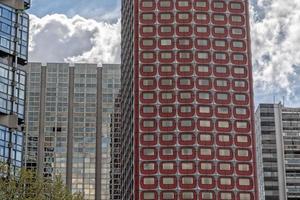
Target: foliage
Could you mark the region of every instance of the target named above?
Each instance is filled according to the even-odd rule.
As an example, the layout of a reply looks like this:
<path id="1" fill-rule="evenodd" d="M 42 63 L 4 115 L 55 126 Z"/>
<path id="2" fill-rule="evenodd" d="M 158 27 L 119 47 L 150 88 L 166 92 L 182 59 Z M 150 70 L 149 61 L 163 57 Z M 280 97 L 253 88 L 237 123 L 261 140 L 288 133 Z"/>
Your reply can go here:
<path id="1" fill-rule="evenodd" d="M 0 163 L 0 200 L 83 200 L 82 194 L 73 194 L 69 191 L 67 189 L 62 180 L 59 176 L 54 178 L 54 180 L 38 176 L 35 172 L 25 169 L 21 169 L 17 176 L 12 176 L 8 179 L 5 175 L 7 170 L 6 166 Z"/>

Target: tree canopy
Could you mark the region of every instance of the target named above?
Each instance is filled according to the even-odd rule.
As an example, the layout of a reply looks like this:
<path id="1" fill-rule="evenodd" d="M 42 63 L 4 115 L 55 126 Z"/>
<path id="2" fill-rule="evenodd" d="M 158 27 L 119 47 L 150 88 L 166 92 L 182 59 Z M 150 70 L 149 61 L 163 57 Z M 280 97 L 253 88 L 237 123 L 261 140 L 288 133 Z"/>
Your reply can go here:
<path id="1" fill-rule="evenodd" d="M 38 176 L 36 173 L 30 170 L 22 169 L 19 172 L 16 176 L 7 177 L 5 176 L 7 169 L 6 165 L 0 163 L 0 199 L 3 200 L 83 200 L 82 194 L 73 194 L 67 189 L 60 176 L 58 176 L 52 179 Z"/>

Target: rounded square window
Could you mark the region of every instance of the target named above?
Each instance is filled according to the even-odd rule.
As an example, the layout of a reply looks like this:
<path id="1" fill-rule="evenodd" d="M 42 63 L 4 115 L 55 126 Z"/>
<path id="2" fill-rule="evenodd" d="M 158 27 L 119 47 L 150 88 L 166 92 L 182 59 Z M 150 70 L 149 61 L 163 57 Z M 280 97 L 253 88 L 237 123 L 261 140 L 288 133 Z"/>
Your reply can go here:
<path id="1" fill-rule="evenodd" d="M 157 192 L 155 191 L 145 191 L 141 192 L 141 199 L 144 200 L 152 200 L 157 199 Z"/>
<path id="2" fill-rule="evenodd" d="M 208 13 L 204 12 L 196 12 L 194 15 L 194 20 L 196 23 L 203 24 L 208 24 L 210 20 L 210 17 Z"/>
<path id="3" fill-rule="evenodd" d="M 193 144 L 195 141 L 195 137 L 194 133 L 180 133 L 179 138 L 179 143 L 184 144 Z"/>
<path id="4" fill-rule="evenodd" d="M 158 4 L 158 8 L 161 10 L 172 10 L 174 6 L 174 4 L 172 0 L 159 0 Z"/>
<path id="5" fill-rule="evenodd" d="M 143 76 L 152 76 L 156 74 L 156 69 L 155 65 L 141 65 L 140 70 L 140 74 Z"/>
<path id="6" fill-rule="evenodd" d="M 246 33 L 245 29 L 244 29 L 240 27 L 232 27 L 230 30 L 230 36 L 233 38 L 239 38 L 237 39 L 245 38 L 246 34 Z"/>
<path id="7" fill-rule="evenodd" d="M 161 133 L 160 136 L 160 144 L 163 145 L 174 145 L 176 142 L 177 138 L 176 138 L 174 133 Z"/>
<path id="8" fill-rule="evenodd" d="M 201 145 L 210 145 L 214 143 L 214 139 L 212 135 L 213 134 L 205 133 L 199 133 L 198 138 L 198 143 Z"/>
<path id="9" fill-rule="evenodd" d="M 160 36 L 173 36 L 174 32 L 174 30 L 173 26 L 169 25 L 161 25 L 160 27 L 159 25 L 158 32 Z"/>
<path id="10" fill-rule="evenodd" d="M 194 34 L 200 37 L 206 37 L 210 35 L 210 27 L 205 25 L 196 25 L 195 28 L 194 32 L 196 33 Z"/>
<path id="11" fill-rule="evenodd" d="M 166 200 L 170 200 L 177 199 L 177 193 L 174 191 L 162 191 L 160 197 L 161 195 L 161 199 Z"/>
<path id="12" fill-rule="evenodd" d="M 209 5 L 208 0 L 194 0 L 194 6 L 195 10 L 206 11 L 209 9 Z"/>
<path id="13" fill-rule="evenodd" d="M 158 19 L 159 23 L 164 23 L 162 24 L 169 23 L 173 23 L 174 21 L 174 17 L 173 13 L 169 12 L 160 12 L 158 15 Z"/>
<path id="14" fill-rule="evenodd" d="M 229 3 L 229 10 L 232 12 L 238 13 L 242 13 L 244 10 L 244 6 L 242 2 L 233 1 Z"/>
<path id="15" fill-rule="evenodd" d="M 155 21 L 155 14 L 153 13 L 142 13 L 141 16 L 141 22 L 151 22 Z"/>
<path id="16" fill-rule="evenodd" d="M 192 20 L 192 15 L 188 12 L 178 12 L 176 15 L 176 21 L 179 23 L 190 23 Z"/>
<path id="17" fill-rule="evenodd" d="M 226 3 L 223 1 L 216 0 L 212 2 L 212 10 L 214 11 L 221 12 L 225 12 L 227 7 Z"/>
<path id="18" fill-rule="evenodd" d="M 147 37 L 155 36 L 156 32 L 156 27 L 151 25 L 141 25 L 140 32 L 141 36 L 149 36 Z"/>
<path id="19" fill-rule="evenodd" d="M 156 4 L 154 0 L 143 0 L 142 2 L 141 0 L 140 8 L 141 10 L 148 11 L 154 10 L 156 6 Z"/>

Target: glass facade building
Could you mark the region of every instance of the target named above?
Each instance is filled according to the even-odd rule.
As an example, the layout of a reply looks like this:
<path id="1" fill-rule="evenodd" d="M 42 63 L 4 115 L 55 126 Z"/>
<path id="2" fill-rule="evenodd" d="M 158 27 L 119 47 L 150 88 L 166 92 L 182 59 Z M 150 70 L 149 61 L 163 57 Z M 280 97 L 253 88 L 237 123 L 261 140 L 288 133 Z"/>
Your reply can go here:
<path id="1" fill-rule="evenodd" d="M 95 192 L 96 144 L 96 134 L 101 134 L 96 132 L 96 115 L 98 110 L 96 102 L 97 88 L 97 76 L 102 76 L 96 65 L 83 64 L 72 66 L 68 64 L 50 63 L 44 66 L 40 63 L 30 63 L 26 66 L 28 87 L 27 94 L 27 116 L 26 125 L 27 139 L 26 168 L 37 170 L 40 175 L 51 178 L 59 174 L 72 192 L 79 192 L 83 194 L 86 199 L 94 199 Z"/>
<path id="2" fill-rule="evenodd" d="M 300 149 L 300 108 L 288 108 L 281 104 L 260 104 L 256 112 L 257 152 L 258 163 L 262 163 L 256 167 L 258 167 L 259 182 L 260 188 L 259 192 L 262 200 L 293 200 L 300 199 L 300 159 L 299 155 Z"/>
<path id="3" fill-rule="evenodd" d="M 121 114 L 122 118 L 121 135 L 121 200 L 146 200 L 169 199 L 192 200 L 196 199 L 205 200 L 258 200 L 257 184 L 253 104 L 252 73 L 249 25 L 249 0 L 122 0 L 122 48 L 121 81 L 122 85 L 121 94 Z"/>
<path id="4" fill-rule="evenodd" d="M 114 88 L 120 86 L 118 75 L 119 65 L 105 65 L 101 68 L 93 64 L 77 64 L 73 65 L 58 63 L 49 63 L 46 65 L 39 63 L 31 63 L 26 66 L 26 70 L 28 75 L 27 82 L 28 86 L 27 97 L 27 118 L 26 122 L 27 134 L 27 148 L 26 167 L 30 169 L 35 169 L 44 176 L 50 178 L 56 175 L 61 175 L 68 187 L 73 192 L 79 192 L 83 194 L 85 199 L 105 199 L 109 194 L 109 169 L 110 165 L 109 132 L 110 117 L 112 112 L 114 94 Z"/>
<path id="5" fill-rule="evenodd" d="M 25 104 L 25 77 L 24 66 L 27 62 L 28 54 L 28 43 L 29 21 L 29 16 L 25 11 L 30 5 L 30 1 L 25 2 L 21 1 L 17 4 L 12 1 L 4 1 L 0 1 L 0 162 L 6 163 L 10 168 L 8 175 L 14 175 L 19 170 L 22 165 L 23 155 L 24 134 Z"/>

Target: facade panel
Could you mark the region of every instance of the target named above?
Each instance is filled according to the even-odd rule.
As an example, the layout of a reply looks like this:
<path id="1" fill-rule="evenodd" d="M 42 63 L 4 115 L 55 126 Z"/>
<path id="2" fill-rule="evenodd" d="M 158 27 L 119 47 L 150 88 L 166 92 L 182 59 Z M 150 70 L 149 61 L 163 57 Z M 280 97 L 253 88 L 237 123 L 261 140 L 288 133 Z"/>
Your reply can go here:
<path id="1" fill-rule="evenodd" d="M 253 117 L 252 84 L 248 5 L 248 1 L 176 0 L 136 0 L 122 2 L 122 90 L 122 167 L 122 199 L 166 199 L 169 194 L 171 199 L 176 197 L 180 199 L 258 199 L 257 191 L 255 141 Z M 195 166 L 199 169 L 192 177 L 179 171 L 181 161 L 193 161 Z M 249 167 L 246 173 L 235 174 L 236 167 L 244 164 Z M 234 142 L 234 138 L 238 134 L 242 136 L 242 141 L 247 138 L 246 142 Z M 232 177 L 221 176 L 227 167 Z M 150 171 L 144 169 L 147 162 L 152 163 Z M 184 143 L 180 136 L 185 134 L 188 142 Z M 203 160 L 208 163 L 201 163 L 204 169 L 198 167 Z M 220 170 L 215 170 L 215 166 L 220 166 Z"/>

